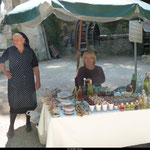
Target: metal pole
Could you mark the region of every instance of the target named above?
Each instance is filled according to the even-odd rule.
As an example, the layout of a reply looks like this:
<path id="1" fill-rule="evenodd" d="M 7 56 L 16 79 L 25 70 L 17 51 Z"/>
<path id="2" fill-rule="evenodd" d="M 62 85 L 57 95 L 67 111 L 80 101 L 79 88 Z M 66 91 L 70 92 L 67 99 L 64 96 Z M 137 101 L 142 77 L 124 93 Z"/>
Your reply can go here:
<path id="1" fill-rule="evenodd" d="M 137 44 L 138 43 L 134 42 L 134 56 L 135 68 L 135 78 L 137 81 Z"/>

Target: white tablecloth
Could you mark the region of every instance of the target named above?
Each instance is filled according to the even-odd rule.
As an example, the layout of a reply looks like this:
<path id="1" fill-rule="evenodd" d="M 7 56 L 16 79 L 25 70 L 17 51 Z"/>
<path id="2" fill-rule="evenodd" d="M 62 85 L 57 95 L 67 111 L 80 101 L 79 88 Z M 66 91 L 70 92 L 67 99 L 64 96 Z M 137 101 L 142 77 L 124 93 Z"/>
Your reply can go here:
<path id="1" fill-rule="evenodd" d="M 137 110 L 127 111 L 123 111 L 116 110 L 104 112 L 103 111 L 99 112 L 92 112 L 91 115 L 87 115 L 82 117 L 75 115 L 66 116 L 61 113 L 62 116 L 57 118 L 53 118 L 49 113 L 46 105 L 43 105 L 38 128 L 39 137 L 41 144 L 46 144 L 46 147 L 122 147 L 141 144 L 148 143 L 150 142 L 150 109 Z"/>

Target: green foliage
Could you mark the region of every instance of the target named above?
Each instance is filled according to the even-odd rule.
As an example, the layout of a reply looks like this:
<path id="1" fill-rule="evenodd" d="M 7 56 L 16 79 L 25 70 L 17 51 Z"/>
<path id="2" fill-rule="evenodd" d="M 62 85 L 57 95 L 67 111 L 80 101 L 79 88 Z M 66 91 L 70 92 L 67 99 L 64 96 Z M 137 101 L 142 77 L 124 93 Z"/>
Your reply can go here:
<path id="1" fill-rule="evenodd" d="M 39 55 L 37 47 L 36 49 L 35 47 L 34 51 L 39 62 L 40 55 L 39 57 Z"/>
<path id="2" fill-rule="evenodd" d="M 120 56 L 122 55 L 127 56 L 132 55 L 133 52 L 131 51 L 134 49 L 131 42 L 130 42 L 128 38 L 119 38 L 117 39 L 108 39 L 101 41 L 100 42 L 99 49 L 103 51 L 103 53 L 107 55 L 108 56 Z M 100 34 L 102 35 L 106 35 L 121 34 L 128 34 L 129 32 L 129 21 L 127 20 L 121 20 L 112 22 L 104 23 L 99 23 Z"/>
<path id="3" fill-rule="evenodd" d="M 19 32 L 19 29 L 15 27 L 16 28 L 12 28 L 12 32 L 13 34 Z"/>
<path id="4" fill-rule="evenodd" d="M 48 44 L 48 45 L 52 44 L 56 46 L 58 48 L 62 47 L 61 46 L 60 41 L 60 35 L 62 32 L 60 26 L 60 22 L 61 20 L 55 17 L 57 16 L 53 15 L 50 15 L 47 19 L 43 21 L 43 23 L 45 30 L 47 38 Z"/>
<path id="5" fill-rule="evenodd" d="M 112 22 L 104 23 L 99 23 L 100 33 L 103 34 L 108 34 L 106 35 L 113 34 L 121 34 L 128 33 L 129 23 L 129 21 L 125 20 L 121 20 Z"/>

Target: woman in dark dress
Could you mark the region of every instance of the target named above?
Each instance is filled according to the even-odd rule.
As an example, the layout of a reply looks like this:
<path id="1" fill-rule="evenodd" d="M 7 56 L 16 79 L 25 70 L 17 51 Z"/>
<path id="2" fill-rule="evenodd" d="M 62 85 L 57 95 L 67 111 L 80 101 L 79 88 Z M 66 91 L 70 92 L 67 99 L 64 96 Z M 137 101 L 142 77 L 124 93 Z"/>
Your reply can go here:
<path id="1" fill-rule="evenodd" d="M 93 51 L 87 51 L 89 52 L 84 52 L 83 57 L 83 62 L 84 66 L 80 67 L 77 74 L 76 79 L 75 77 L 75 82 L 76 86 L 83 86 L 84 81 L 83 80 L 84 78 L 89 79 L 87 78 L 92 79 L 92 84 L 95 86 L 101 86 L 101 84 L 105 82 L 105 77 L 104 72 L 102 68 L 102 67 L 95 65 L 96 61 L 96 57 Z"/>
<path id="2" fill-rule="evenodd" d="M 8 100 L 10 108 L 10 124 L 9 129 L 7 135 L 9 137 L 14 135 L 14 124 L 17 114 L 21 114 L 25 113 L 29 110 L 33 110 L 36 108 L 37 104 L 36 96 L 36 92 L 40 87 L 40 77 L 37 58 L 34 52 L 30 47 L 29 42 L 29 40 L 25 34 L 21 32 L 20 32 L 13 34 L 13 38 L 14 46 L 12 46 L 7 49 L 4 52 L 0 58 L 0 66 L 2 69 L 3 73 L 8 79 Z M 30 116 L 26 116 L 26 130 L 29 131 L 32 129 L 30 121 Z M 9 71 L 6 70 L 5 63 L 8 59 L 9 63 Z M 35 82 L 34 78 L 34 74 L 35 74 L 36 80 Z"/>

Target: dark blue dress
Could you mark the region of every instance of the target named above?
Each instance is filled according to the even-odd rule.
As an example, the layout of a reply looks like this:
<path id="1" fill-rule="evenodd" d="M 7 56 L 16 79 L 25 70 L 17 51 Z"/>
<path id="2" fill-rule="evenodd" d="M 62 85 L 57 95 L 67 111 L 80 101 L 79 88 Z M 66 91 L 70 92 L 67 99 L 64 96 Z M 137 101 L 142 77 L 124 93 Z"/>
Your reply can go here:
<path id="1" fill-rule="evenodd" d="M 30 48 L 25 47 L 22 54 L 21 54 L 15 46 L 12 46 L 6 50 L 0 58 L 0 63 L 4 63 L 5 61 L 9 60 L 9 65 L 10 73 L 12 73 L 12 77 L 9 81 L 8 79 L 8 100 L 10 107 L 10 112 L 21 113 L 26 113 L 26 111 L 35 109 L 37 105 L 36 94 L 34 77 L 34 73 L 33 68 L 39 65 L 35 54 L 33 50 Z"/>

